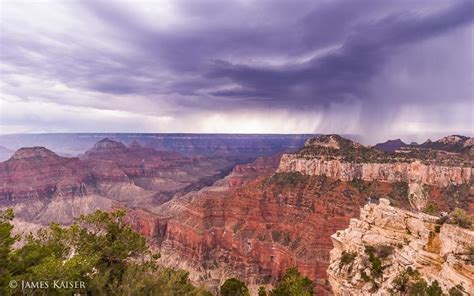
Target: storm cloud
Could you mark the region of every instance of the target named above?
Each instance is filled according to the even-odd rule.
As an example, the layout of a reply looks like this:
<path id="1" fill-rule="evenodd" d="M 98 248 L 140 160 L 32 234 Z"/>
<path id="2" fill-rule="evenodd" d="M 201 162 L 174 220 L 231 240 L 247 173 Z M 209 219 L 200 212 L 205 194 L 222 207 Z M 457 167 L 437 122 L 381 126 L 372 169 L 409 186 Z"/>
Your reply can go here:
<path id="1" fill-rule="evenodd" d="M 48 1 L 28 2 L 6 0 L 2 5 L 0 25 L 1 61 L 0 133 L 27 132 L 167 132 L 358 133 L 367 143 L 398 136 L 413 140 L 449 133 L 473 134 L 474 65 L 473 40 L 474 1 L 243 1 L 149 1 L 145 2 L 103 1 Z"/>

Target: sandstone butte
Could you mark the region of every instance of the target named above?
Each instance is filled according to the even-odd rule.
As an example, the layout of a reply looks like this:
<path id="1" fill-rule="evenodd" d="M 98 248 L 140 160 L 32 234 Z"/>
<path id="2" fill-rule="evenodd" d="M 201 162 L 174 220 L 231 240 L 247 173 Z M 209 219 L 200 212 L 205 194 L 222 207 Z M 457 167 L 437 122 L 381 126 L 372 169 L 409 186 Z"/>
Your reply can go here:
<path id="1" fill-rule="evenodd" d="M 420 276 L 428 282 L 438 281 L 444 293 L 456 285 L 462 285 L 466 295 L 474 294 L 474 274 L 473 255 L 474 231 L 449 224 L 437 224 L 438 217 L 432 216 L 422 213 L 415 213 L 390 206 L 389 200 L 381 198 L 379 204 L 367 204 L 361 211 L 359 219 L 352 219 L 348 228 L 337 232 L 331 236 L 334 247 L 330 254 L 330 264 L 328 269 L 329 281 L 335 295 L 391 295 L 395 286 L 394 279 L 409 268 L 418 271 Z M 388 250 L 382 260 L 382 276 L 374 278 L 371 274 L 370 261 L 366 251 L 367 246 Z M 355 258 L 340 261 L 343 253 L 348 254 L 354 254 Z"/>
<path id="2" fill-rule="evenodd" d="M 359 216 L 361 207 L 369 200 L 387 197 L 397 207 L 422 209 L 430 203 L 442 211 L 449 211 L 459 206 L 474 212 L 472 182 L 472 147 L 456 141 L 462 153 L 441 153 L 433 159 L 431 152 L 419 149 L 391 154 L 369 148 L 334 135 L 309 140 L 300 152 L 280 156 L 259 158 L 252 163 L 235 166 L 229 175 L 207 187 L 199 185 L 199 180 L 214 176 L 229 163 L 224 161 L 184 157 L 173 155 L 160 156 L 154 149 L 147 151 L 137 143 L 128 146 L 105 139 L 81 158 L 63 158 L 49 152 L 33 153 L 33 160 L 26 161 L 22 155 L 0 164 L 0 196 L 10 203 L 17 202 L 16 208 L 22 209 L 21 202 L 34 202 L 38 199 L 51 198 L 46 213 L 56 213 L 50 217 L 68 215 L 61 212 L 72 192 L 80 192 L 80 198 L 73 198 L 70 209 L 82 208 L 76 214 L 100 207 L 105 209 L 119 207 L 127 209 L 129 223 L 147 237 L 161 251 L 163 264 L 188 270 L 194 283 L 204 284 L 214 291 L 229 277 L 238 277 L 246 282 L 254 294 L 259 286 L 271 287 L 282 275 L 288 267 L 294 266 L 314 281 L 317 295 L 331 295 L 327 271 L 330 264 L 330 252 L 333 247 L 332 234 L 348 227 L 351 219 Z M 27 222 L 36 222 L 34 213 L 24 214 Z M 174 192 L 174 197 L 162 198 L 163 192 Z M 91 200 L 90 204 L 76 203 L 87 198 Z M 426 169 L 414 169 L 409 165 L 429 167 Z M 24 181 L 24 176 L 31 176 L 30 184 Z M 51 186 L 55 193 L 46 194 Z M 418 172 L 427 176 L 415 177 Z M 324 165 L 317 164 L 324 158 Z M 172 182 L 180 177 L 180 182 Z"/>

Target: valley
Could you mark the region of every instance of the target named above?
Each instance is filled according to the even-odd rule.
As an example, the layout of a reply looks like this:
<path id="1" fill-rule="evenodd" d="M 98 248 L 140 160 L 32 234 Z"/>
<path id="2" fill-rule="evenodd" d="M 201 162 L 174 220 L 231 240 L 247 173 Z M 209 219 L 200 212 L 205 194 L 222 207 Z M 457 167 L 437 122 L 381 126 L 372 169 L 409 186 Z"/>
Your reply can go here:
<path id="1" fill-rule="evenodd" d="M 18 149 L 8 160 L 0 163 L 0 209 L 13 208 L 16 215 L 14 222 L 16 232 L 28 232 L 45 226 L 54 221 L 68 226 L 79 215 L 101 210 L 126 209 L 125 220 L 148 240 L 160 253 L 159 265 L 187 270 L 191 281 L 215 293 L 226 279 L 234 277 L 244 281 L 254 296 L 260 287 L 272 288 L 289 267 L 295 267 L 313 282 L 316 296 L 338 294 L 345 276 L 334 267 L 342 250 L 360 251 L 359 247 L 351 249 L 335 241 L 334 234 L 353 225 L 353 221 L 363 213 L 365 204 L 389 203 L 398 209 L 435 215 L 452 212 L 457 208 L 474 215 L 473 164 L 473 138 L 450 136 L 430 144 L 410 145 L 387 151 L 363 145 L 337 135 L 253 136 L 208 136 L 159 138 L 125 135 L 100 138 L 87 149 L 71 157 L 55 153 L 55 147 L 26 147 Z M 51 136 L 45 137 L 52 143 L 61 141 L 63 136 Z M 89 135 L 84 143 L 97 138 Z M 64 144 L 62 150 L 73 151 Z"/>

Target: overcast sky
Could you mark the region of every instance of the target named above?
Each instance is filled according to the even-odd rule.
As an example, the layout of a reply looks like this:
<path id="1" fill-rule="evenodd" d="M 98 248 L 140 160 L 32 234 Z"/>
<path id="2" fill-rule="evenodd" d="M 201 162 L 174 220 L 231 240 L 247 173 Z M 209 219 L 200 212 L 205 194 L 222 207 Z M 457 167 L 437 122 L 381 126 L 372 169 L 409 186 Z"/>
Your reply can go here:
<path id="1" fill-rule="evenodd" d="M 400 137 L 406 140 L 421 140 L 436 134 L 473 134 L 474 113 L 474 1 L 405 1 L 401 0 L 301 1 L 250 0 L 228 1 L 168 0 L 156 1 L 37 1 L 1 0 L 0 5 L 0 76 L 0 133 L 47 132 L 203 132 L 258 133 L 359 133 L 367 143 Z"/>

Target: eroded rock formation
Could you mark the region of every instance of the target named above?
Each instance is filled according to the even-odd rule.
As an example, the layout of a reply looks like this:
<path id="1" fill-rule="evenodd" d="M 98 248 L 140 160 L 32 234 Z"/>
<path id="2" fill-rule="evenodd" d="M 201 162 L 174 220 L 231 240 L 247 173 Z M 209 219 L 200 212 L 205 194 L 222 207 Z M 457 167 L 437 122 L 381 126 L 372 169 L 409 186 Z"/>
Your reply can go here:
<path id="1" fill-rule="evenodd" d="M 443 186 L 471 183 L 474 177 L 473 175 L 472 158 L 463 162 L 459 160 L 458 165 L 447 165 L 437 164 L 435 159 L 430 158 L 433 152 L 427 154 L 426 159 L 418 155 L 412 155 L 410 151 L 406 153 L 390 154 L 371 148 L 364 147 L 359 144 L 335 135 L 329 135 L 309 140 L 301 152 L 296 154 L 283 154 L 278 171 L 283 172 L 298 172 L 308 175 L 322 175 L 344 181 L 350 181 L 356 179 L 371 181 L 402 182 Z M 452 155 L 452 159 L 456 159 L 456 155 Z"/>
<path id="2" fill-rule="evenodd" d="M 388 199 L 381 199 L 379 204 L 368 204 L 361 211 L 359 219 L 352 219 L 348 228 L 337 232 L 331 236 L 334 246 L 330 254 L 331 262 L 328 269 L 329 281 L 333 290 L 336 295 L 388 295 L 402 292 L 404 280 L 406 285 L 413 278 L 421 279 L 430 284 L 436 280 L 445 293 L 459 284 L 466 293 L 474 293 L 474 268 L 473 255 L 474 231 L 449 224 L 440 224 L 437 217 L 404 210 L 390 206 Z"/>
<path id="3" fill-rule="evenodd" d="M 270 285 L 276 282 L 289 267 L 296 266 L 306 276 L 310 277 L 315 282 L 318 295 L 330 294 L 325 272 L 329 262 L 329 251 L 332 247 L 330 239 L 330 234 L 346 226 L 350 218 L 357 215 L 360 205 L 365 202 L 365 197 L 348 183 L 326 178 L 305 176 L 298 174 L 273 174 L 279 162 L 268 158 L 258 160 L 251 164 L 237 166 L 229 176 L 212 186 L 171 201 L 161 206 L 158 215 L 170 215 L 165 236 L 161 245 L 162 260 L 164 264 L 189 270 L 191 278 L 197 283 L 216 289 L 228 277 L 237 277 L 247 282 L 253 292 L 261 285 Z"/>
<path id="4" fill-rule="evenodd" d="M 171 151 L 159 151 L 152 148 L 143 147 L 138 143 L 132 143 L 129 148 L 122 143 L 104 138 L 82 157 L 62 157 L 44 147 L 19 148 L 7 161 L 0 162 L 0 208 L 13 207 L 18 218 L 28 222 L 44 224 L 54 221 L 67 224 L 75 217 L 99 209 L 109 209 L 115 204 L 127 207 L 138 207 L 149 208 L 160 204 L 170 199 L 177 193 L 184 194 L 189 191 L 208 185 L 215 178 L 220 178 L 222 172 L 226 172 L 231 164 L 225 159 L 190 158 Z"/>
<path id="5" fill-rule="evenodd" d="M 345 181 L 357 181 L 398 183 L 403 182 L 409 185 L 406 198 L 410 201 L 411 206 L 420 210 L 426 207 L 432 199 L 430 191 L 442 191 L 449 187 L 472 187 L 474 178 L 473 159 L 471 155 L 472 149 L 472 139 L 465 137 L 453 136 L 444 138 L 434 143 L 432 147 L 437 147 L 452 151 L 461 151 L 458 153 L 441 150 L 430 150 L 413 146 L 404 150 L 391 153 L 381 151 L 374 148 L 366 147 L 336 135 L 328 135 L 308 140 L 303 148 L 299 153 L 283 155 L 277 172 L 298 172 L 306 175 L 325 176 Z M 465 202 L 464 207 L 468 209 L 473 197 L 470 202 Z M 463 191 L 467 192 L 468 188 L 464 188 Z"/>
<path id="6" fill-rule="evenodd" d="M 456 185 L 469 183 L 473 177 L 473 169 L 470 167 L 456 167 L 429 165 L 424 164 L 419 161 L 396 163 L 358 163 L 346 162 L 334 159 L 330 160 L 323 158 L 318 158 L 306 159 L 293 154 L 284 154 L 279 167 L 279 172 L 299 172 L 308 175 L 321 175 L 346 181 L 358 179 L 369 181 L 403 182 L 435 185 L 444 187 L 452 184 Z"/>

